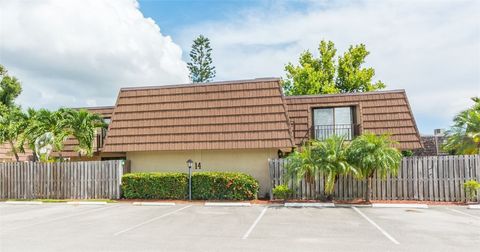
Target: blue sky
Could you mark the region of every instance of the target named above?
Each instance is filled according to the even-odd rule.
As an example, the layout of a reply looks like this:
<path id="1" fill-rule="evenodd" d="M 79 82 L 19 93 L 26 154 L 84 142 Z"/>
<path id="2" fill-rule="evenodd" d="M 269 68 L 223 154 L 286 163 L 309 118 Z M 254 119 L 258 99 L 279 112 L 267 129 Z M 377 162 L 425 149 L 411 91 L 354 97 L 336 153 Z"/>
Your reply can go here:
<path id="1" fill-rule="evenodd" d="M 213 59 L 217 72 L 216 80 L 228 80 L 264 77 L 284 77 L 284 64 L 296 61 L 302 51 L 309 50 L 316 54 L 319 41 L 323 39 L 334 41 L 339 55 L 351 45 L 365 43 L 370 53 L 364 65 L 376 68 L 376 79 L 387 83 L 387 89 L 406 89 L 420 131 L 424 134 L 432 134 L 434 128 L 445 128 L 449 126 L 454 115 L 471 104 L 469 97 L 480 95 L 480 1 L 468 0 L 421 0 L 391 1 L 369 0 L 335 1 L 324 0 L 280 1 L 202 1 L 116 0 L 56 0 L 24 1 L 0 0 L 0 37 L 10 39 L 0 42 L 0 63 L 21 80 L 24 88 L 19 100 L 23 107 L 44 107 L 48 108 L 113 105 L 120 87 L 188 83 L 188 73 L 186 65 L 192 40 L 201 33 L 210 38 L 213 49 Z"/>
<path id="2" fill-rule="evenodd" d="M 182 0 L 178 1 L 168 0 L 143 0 L 138 2 L 140 3 L 140 9 L 145 16 L 153 18 L 158 24 L 162 24 L 161 26 L 163 34 L 175 37 L 182 29 L 191 25 L 199 22 L 216 21 L 220 21 L 241 10 L 247 8 L 253 8 L 251 7 L 260 3 L 257 1 L 197 1 L 186 1 Z"/>
<path id="3" fill-rule="evenodd" d="M 144 0 L 140 2 L 140 8 L 144 15 L 152 18 L 161 25 L 164 34 L 174 37 L 181 36 L 181 33 L 184 29 L 199 23 L 221 22 L 223 20 L 230 20 L 238 17 L 241 18 L 243 12 L 247 12 L 253 10 L 264 12 L 274 11 L 280 9 L 297 12 L 305 12 L 310 5 L 304 1 L 174 1 L 152 0 Z M 423 133 L 430 134 L 434 128 L 441 127 L 447 127 L 449 122 L 427 113 L 423 113 L 418 119 L 419 123 L 419 127 Z M 188 57 L 187 53 L 188 47 L 185 46 L 183 58 L 188 61 Z M 339 4 L 332 2 L 323 2 L 324 6 Z M 477 95 L 480 88 L 477 86 Z M 203 33 L 199 29 L 198 34 Z M 475 89 L 471 91 L 475 92 Z"/>
<path id="4" fill-rule="evenodd" d="M 191 1 L 185 0 L 140 0 L 140 9 L 145 16 L 153 18 L 161 26 L 163 34 L 175 37 L 185 28 L 200 23 L 220 21 L 242 16 L 241 13 L 250 10 L 254 9 L 265 12 L 274 9 L 281 8 L 298 11 L 302 11 L 309 7 L 302 1 L 274 1 L 234 0 L 195 0 Z"/>

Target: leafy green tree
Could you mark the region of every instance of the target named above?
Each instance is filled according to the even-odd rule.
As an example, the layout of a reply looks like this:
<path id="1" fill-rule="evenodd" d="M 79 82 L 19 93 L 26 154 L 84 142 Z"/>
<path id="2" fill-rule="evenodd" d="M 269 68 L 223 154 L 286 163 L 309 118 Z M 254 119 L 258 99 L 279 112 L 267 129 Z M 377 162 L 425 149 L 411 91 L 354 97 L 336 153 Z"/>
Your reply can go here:
<path id="1" fill-rule="evenodd" d="M 370 54 L 366 49 L 365 45 L 361 44 L 355 46 L 351 46 L 345 54 L 338 58 L 338 62 L 336 83 L 336 87 L 341 93 L 362 92 L 374 91 L 385 88 L 384 82 L 378 81 L 372 84 L 372 80 L 375 74 L 375 70 L 372 68 L 362 68 L 362 64 L 365 62 L 365 58 Z"/>
<path id="2" fill-rule="evenodd" d="M 365 199 L 368 203 L 370 200 L 372 189 L 372 179 L 377 171 L 377 173 L 380 178 L 386 178 L 387 173 L 397 174 L 402 157 L 402 155 L 400 151 L 394 147 L 397 143 L 395 141 L 391 140 L 389 135 L 376 135 L 372 133 L 366 133 L 352 140 L 350 147 L 347 150 L 348 162 L 356 168 L 360 176 L 361 177 L 367 180 L 367 189 L 365 193 Z"/>
<path id="3" fill-rule="evenodd" d="M 8 143 L 15 158 L 18 163 L 19 157 L 18 153 L 23 152 L 23 147 L 17 147 L 20 137 L 23 133 L 27 125 L 26 115 L 22 111 L 19 107 L 12 106 L 8 109 L 4 107 L 0 113 L 0 143 Z"/>
<path id="4" fill-rule="evenodd" d="M 15 98 L 19 96 L 22 91 L 21 85 L 17 78 L 8 75 L 8 73 L 4 66 L 0 65 L 0 79 L 1 77 L 0 86 L 0 104 L 5 105 L 3 106 L 9 107 L 13 106 Z"/>
<path id="5" fill-rule="evenodd" d="M 0 144 L 9 143 L 11 150 L 15 157 L 16 161 L 19 161 L 18 153 L 24 149 L 17 147 L 17 142 L 25 127 L 25 118 L 23 113 L 20 108 L 15 104 L 15 100 L 20 94 L 22 90 L 21 85 L 17 78 L 8 75 L 8 73 L 4 66 L 0 65 Z"/>
<path id="6" fill-rule="evenodd" d="M 289 62 L 285 67 L 286 77 L 282 84 L 286 95 L 306 95 L 325 94 L 355 92 L 363 92 L 372 91 L 385 88 L 385 84 L 380 81 L 372 83 L 375 72 L 373 68 L 363 68 L 362 65 L 369 53 L 363 44 L 352 46 L 343 55 L 338 57 L 338 61 L 335 61 L 336 50 L 333 42 L 321 40 L 319 47 L 319 57 L 315 58 L 312 53 L 307 50 L 300 55 L 299 61 L 299 65 L 296 66 Z"/>
<path id="7" fill-rule="evenodd" d="M 215 68 L 212 64 L 210 41 L 207 37 L 201 35 L 194 40 L 189 56 L 191 61 L 187 65 L 190 72 L 190 78 L 193 83 L 197 83 L 210 82 L 214 78 L 216 73 Z"/>
<path id="8" fill-rule="evenodd" d="M 295 67 L 292 63 L 288 63 L 285 67 L 287 78 L 283 83 L 283 86 L 287 95 L 302 95 L 325 94 L 337 93 L 339 92 L 335 86 L 335 62 L 334 58 L 336 50 L 332 41 L 321 41 L 319 48 L 320 54 L 320 58 L 315 58 L 312 53 L 308 50 L 302 53 L 299 59 L 299 65 Z"/>

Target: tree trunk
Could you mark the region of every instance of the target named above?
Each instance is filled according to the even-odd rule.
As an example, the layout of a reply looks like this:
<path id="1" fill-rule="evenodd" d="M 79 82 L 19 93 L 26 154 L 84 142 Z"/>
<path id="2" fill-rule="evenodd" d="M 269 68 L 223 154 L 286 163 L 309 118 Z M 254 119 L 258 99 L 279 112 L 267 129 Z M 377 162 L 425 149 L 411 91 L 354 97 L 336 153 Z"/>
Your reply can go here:
<path id="1" fill-rule="evenodd" d="M 12 141 L 9 141 L 9 143 L 11 147 L 11 148 L 16 160 L 16 162 L 19 162 L 19 157 L 16 149 Z"/>
<path id="2" fill-rule="evenodd" d="M 370 175 L 367 179 L 367 189 L 365 193 L 365 200 L 368 204 L 370 202 L 372 191 L 372 178 Z"/>

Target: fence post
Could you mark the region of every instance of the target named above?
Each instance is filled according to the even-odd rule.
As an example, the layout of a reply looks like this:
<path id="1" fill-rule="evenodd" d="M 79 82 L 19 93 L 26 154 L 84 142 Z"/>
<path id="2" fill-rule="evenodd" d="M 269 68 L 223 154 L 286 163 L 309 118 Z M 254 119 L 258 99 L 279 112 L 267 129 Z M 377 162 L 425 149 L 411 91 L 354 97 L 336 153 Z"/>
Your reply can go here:
<path id="1" fill-rule="evenodd" d="M 474 158 L 474 169 L 476 174 L 477 182 L 480 182 L 480 155 L 475 155 Z M 480 202 L 480 189 L 478 190 L 477 191 L 477 202 Z"/>
<path id="2" fill-rule="evenodd" d="M 269 158 L 267 162 L 268 162 L 269 171 L 270 179 L 270 191 L 269 189 L 270 193 L 269 194 L 270 200 L 273 200 L 273 195 L 274 179 L 274 175 L 272 170 L 272 166 L 271 164 L 272 160 Z"/>
<path id="3" fill-rule="evenodd" d="M 116 196 L 116 199 L 120 199 L 121 193 L 121 189 L 122 181 L 123 171 L 125 164 L 126 161 L 120 160 L 116 162 L 118 162 L 118 183 L 117 188 L 118 188 Z"/>

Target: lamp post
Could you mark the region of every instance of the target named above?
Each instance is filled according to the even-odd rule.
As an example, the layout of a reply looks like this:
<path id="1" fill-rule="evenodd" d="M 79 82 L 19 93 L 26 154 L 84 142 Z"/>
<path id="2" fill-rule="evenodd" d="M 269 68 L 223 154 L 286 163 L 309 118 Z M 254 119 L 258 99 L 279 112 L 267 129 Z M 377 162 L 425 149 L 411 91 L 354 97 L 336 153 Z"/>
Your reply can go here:
<path id="1" fill-rule="evenodd" d="M 191 202 L 191 173 L 193 162 L 190 158 L 186 163 L 187 163 L 189 171 L 189 199 Z"/>

